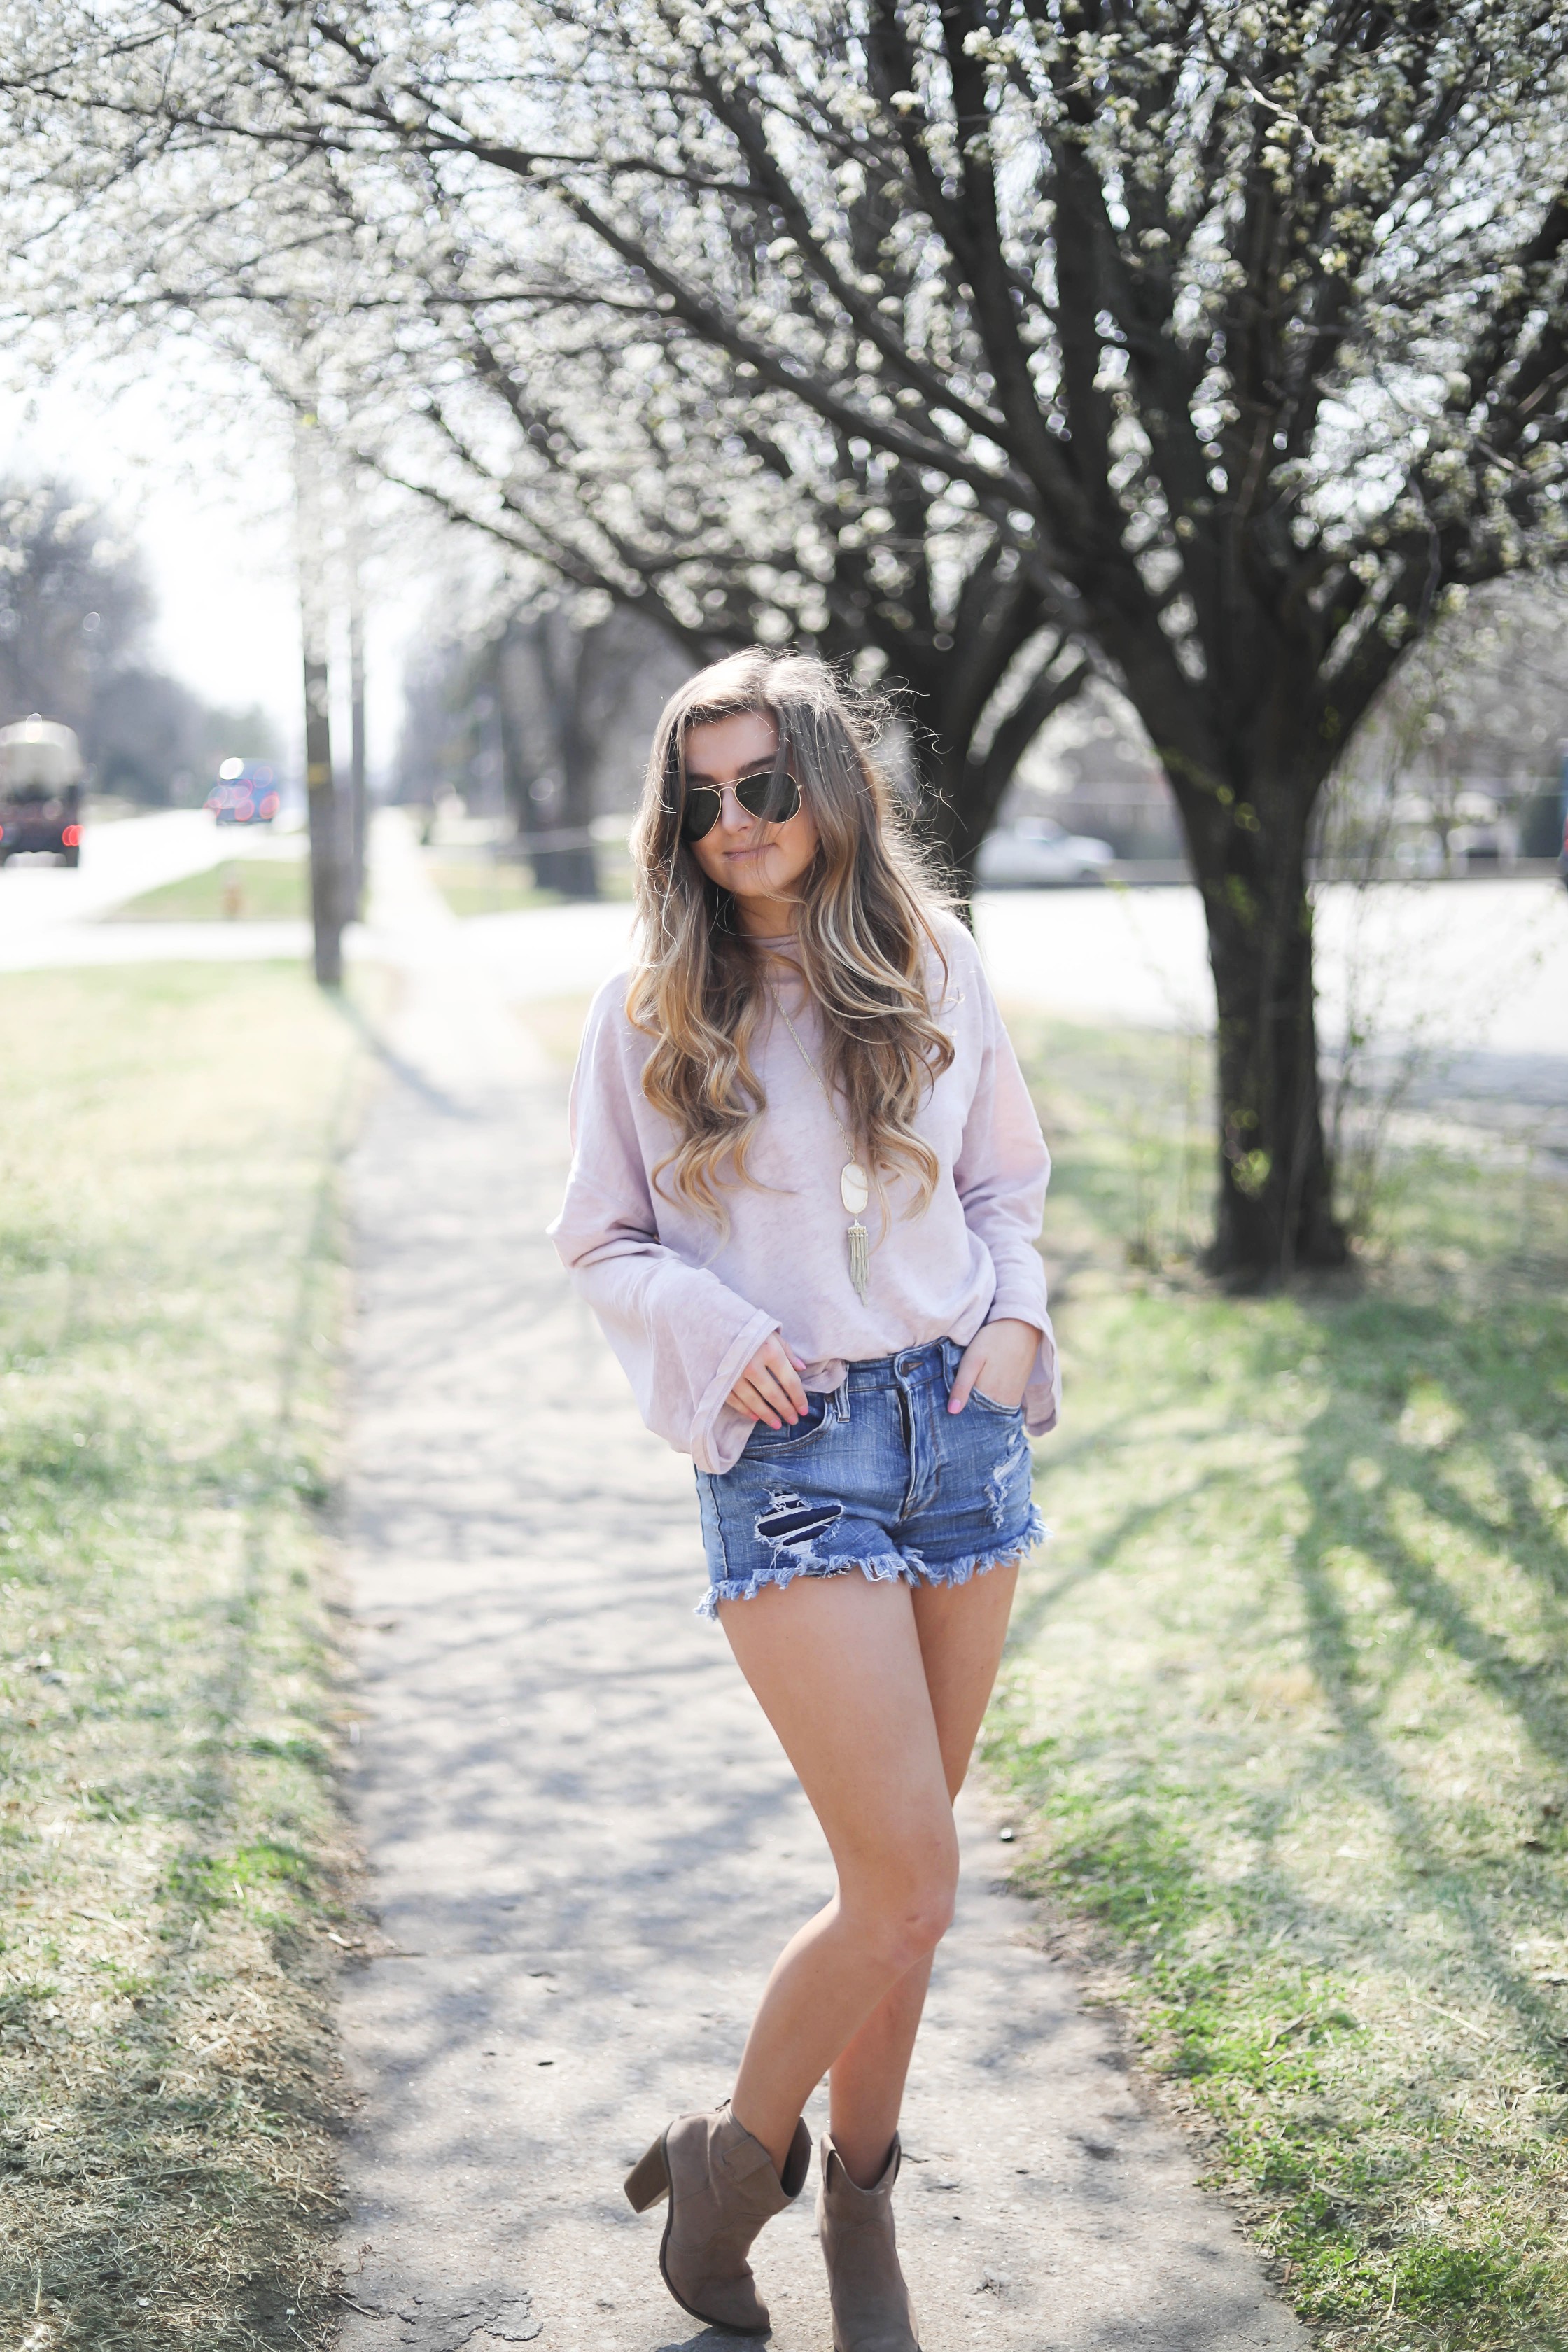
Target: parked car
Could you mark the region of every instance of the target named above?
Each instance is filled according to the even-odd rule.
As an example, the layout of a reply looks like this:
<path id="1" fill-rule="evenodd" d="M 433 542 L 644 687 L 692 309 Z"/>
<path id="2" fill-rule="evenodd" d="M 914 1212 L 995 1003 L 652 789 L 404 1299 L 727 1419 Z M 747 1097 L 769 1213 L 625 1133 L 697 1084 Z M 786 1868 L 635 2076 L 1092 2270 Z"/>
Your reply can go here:
<path id="1" fill-rule="evenodd" d="M 1033 887 L 1101 883 L 1116 855 L 1110 845 L 1100 839 L 1070 834 L 1050 818 L 1025 818 L 1011 825 L 994 829 L 983 843 L 976 863 L 976 880 L 983 887 Z"/>
<path id="2" fill-rule="evenodd" d="M 1510 868 L 1518 860 L 1518 825 L 1503 814 L 1497 800 L 1489 793 L 1471 789 L 1458 794 L 1454 814 L 1459 821 L 1449 831 L 1447 844 L 1451 864 L 1458 872 L 1468 872 L 1479 866 L 1490 864 Z"/>
<path id="3" fill-rule="evenodd" d="M 280 800 L 272 768 L 265 762 L 252 762 L 233 759 L 223 761 L 218 771 L 218 781 L 204 803 L 218 824 L 270 824 L 279 813 Z"/>
<path id="4" fill-rule="evenodd" d="M 77 737 L 70 728 L 35 715 L 0 730 L 0 866 L 17 854 L 50 854 L 68 867 L 79 866 L 81 842 L 80 798 L 83 764 Z"/>

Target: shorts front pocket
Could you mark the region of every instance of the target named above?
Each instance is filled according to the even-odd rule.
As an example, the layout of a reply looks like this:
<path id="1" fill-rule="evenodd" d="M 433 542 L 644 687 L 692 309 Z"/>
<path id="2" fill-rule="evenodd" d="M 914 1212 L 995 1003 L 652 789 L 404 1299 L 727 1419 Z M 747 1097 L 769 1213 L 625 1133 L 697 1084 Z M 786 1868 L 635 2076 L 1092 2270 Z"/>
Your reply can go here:
<path id="1" fill-rule="evenodd" d="M 792 1452 L 817 1437 L 835 1419 L 829 1394 L 823 1392 L 808 1393 L 807 1411 L 794 1425 L 784 1424 L 775 1432 L 761 1422 L 756 1423 L 744 1446 L 742 1458 Z"/>
<path id="2" fill-rule="evenodd" d="M 991 1398 L 977 1387 L 971 1390 L 970 1402 L 978 1405 L 989 1414 L 1005 1419 L 1008 1419 L 1023 1412 L 1022 1403 L 1009 1407 Z"/>

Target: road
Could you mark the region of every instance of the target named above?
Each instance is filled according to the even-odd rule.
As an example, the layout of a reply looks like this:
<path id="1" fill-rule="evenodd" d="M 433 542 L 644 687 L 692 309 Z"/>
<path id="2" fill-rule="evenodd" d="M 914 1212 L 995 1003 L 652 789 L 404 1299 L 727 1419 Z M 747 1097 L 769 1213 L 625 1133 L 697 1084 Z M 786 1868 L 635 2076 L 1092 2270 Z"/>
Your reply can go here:
<path id="1" fill-rule="evenodd" d="M 1514 1055 L 1568 1055 L 1568 894 L 1553 882 L 1531 878 L 1324 890 L 1319 916 L 1318 966 L 1324 1041 L 1341 1034 L 1348 1008 L 1382 1036 L 1420 1037 L 1440 1048 Z M 1215 1016 L 1201 901 L 1193 887 L 1174 886 L 1133 890 L 1118 887 L 983 893 L 976 902 L 976 928 L 997 992 L 1006 1002 L 1037 1004 L 1079 1017 L 1209 1032 Z M 606 904 L 479 917 L 466 926 L 473 952 L 512 1002 L 588 992 L 628 957 L 629 909 Z"/>
<path id="2" fill-rule="evenodd" d="M 292 845 L 287 835 L 248 835 L 234 827 L 218 828 L 204 810 L 168 810 L 85 826 L 80 866 L 72 870 L 35 861 L 9 862 L 0 871 L 0 969 L 26 969 L 43 965 L 144 960 L 144 951 L 125 934 L 151 929 L 154 951 L 163 927 L 124 926 L 119 938 L 102 918 L 132 898 L 232 857 L 287 854 Z M 230 927 L 177 926 L 199 934 Z"/>
<path id="3" fill-rule="evenodd" d="M 666 2296 L 656 2270 L 659 2217 L 634 2218 L 620 2193 L 620 2174 L 669 2115 L 727 2093 L 748 2015 L 777 1945 L 825 1895 L 830 1869 L 819 1832 L 719 1633 L 691 1613 L 704 1580 L 689 1466 L 642 1430 L 622 1376 L 542 1236 L 567 1163 L 562 1081 L 530 1055 L 462 929 L 418 905 L 418 872 L 391 851 L 384 870 L 408 971 L 396 1030 L 382 1042 L 385 1081 L 351 1168 L 356 1279 L 347 1523 L 361 1686 L 352 1785 L 383 1942 L 346 1985 L 343 2033 L 363 2102 L 350 2145 L 343 2352 L 490 2352 L 536 2339 L 541 2352 L 697 2352 L 728 2339 L 693 2326 Z M 1042 1951 L 1031 1908 L 994 1884 L 1006 1855 L 983 1799 L 964 1807 L 965 1885 L 911 2080 L 899 2226 L 927 2344 L 956 2352 L 1302 2352 L 1303 2337 L 1225 2210 L 1194 2188 L 1194 2153 L 1144 2101 L 1105 2014 L 1083 2009 L 1073 1976 Z M 826 2352 L 829 2326 L 809 2198 L 768 2229 L 757 2255 L 781 2352 Z"/>
<path id="4" fill-rule="evenodd" d="M 1568 1059 L 1568 894 L 1555 881 L 1535 877 L 1325 889 L 1317 917 L 1321 1035 L 1331 1045 L 1347 1021 L 1388 1041 L 1415 1039 L 1437 1053 Z M 984 893 L 976 903 L 976 927 L 1000 997 L 1082 1017 L 1208 1032 L 1215 1017 L 1200 898 L 1190 887 Z M 11 867 L 0 874 L 0 968 L 72 962 L 304 956 L 309 945 L 302 923 L 119 925 L 102 919 L 114 903 L 229 855 L 265 854 L 275 845 L 217 832 L 201 813 L 168 812 L 90 833 L 79 872 Z M 512 1002 L 589 993 L 629 956 L 630 908 L 606 902 L 482 916 L 464 925 L 470 956 L 503 998 Z M 389 919 L 373 898 L 369 923 L 348 935 L 350 955 L 416 968 L 447 950 L 428 925 Z M 376 824 L 400 871 L 415 856 L 412 832 L 402 811 L 384 811 Z"/>

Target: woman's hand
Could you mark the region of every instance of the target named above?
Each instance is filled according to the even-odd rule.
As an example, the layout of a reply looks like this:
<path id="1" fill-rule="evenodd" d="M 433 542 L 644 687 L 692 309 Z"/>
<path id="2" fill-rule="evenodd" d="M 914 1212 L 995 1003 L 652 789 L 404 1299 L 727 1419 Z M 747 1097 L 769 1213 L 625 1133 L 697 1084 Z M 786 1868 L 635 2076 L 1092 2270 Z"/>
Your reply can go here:
<path id="1" fill-rule="evenodd" d="M 728 1402 L 740 1412 L 776 1431 L 784 1421 L 792 1425 L 808 1411 L 808 1401 L 798 1374 L 804 1367 L 776 1333 L 770 1336 L 752 1358 L 729 1395 Z"/>
<path id="2" fill-rule="evenodd" d="M 1001 1318 L 984 1326 L 963 1352 L 949 1394 L 949 1413 L 962 1413 L 976 1387 L 989 1402 L 1011 1410 L 1020 1403 L 1041 1344 L 1042 1334 L 1036 1327 L 1016 1318 Z"/>

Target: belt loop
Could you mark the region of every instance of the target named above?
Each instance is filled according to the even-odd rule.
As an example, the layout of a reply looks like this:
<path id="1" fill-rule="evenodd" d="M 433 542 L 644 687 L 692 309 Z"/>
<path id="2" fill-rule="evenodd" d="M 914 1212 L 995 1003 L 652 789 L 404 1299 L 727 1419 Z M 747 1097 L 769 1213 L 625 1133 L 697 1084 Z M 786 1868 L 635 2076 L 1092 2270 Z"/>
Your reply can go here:
<path id="1" fill-rule="evenodd" d="M 837 1423 L 847 1423 L 850 1421 L 850 1372 L 847 1362 L 844 1377 L 838 1388 L 830 1394 L 828 1401 L 829 1408 Z"/>

